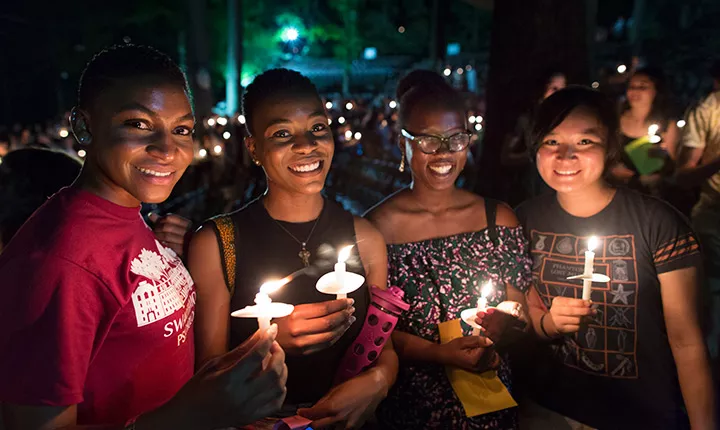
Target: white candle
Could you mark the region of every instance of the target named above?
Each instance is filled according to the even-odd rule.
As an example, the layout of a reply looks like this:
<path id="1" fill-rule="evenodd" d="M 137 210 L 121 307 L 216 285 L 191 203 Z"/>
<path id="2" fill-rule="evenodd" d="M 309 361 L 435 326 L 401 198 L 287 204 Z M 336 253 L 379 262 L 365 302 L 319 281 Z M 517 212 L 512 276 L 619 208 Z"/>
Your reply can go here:
<path id="1" fill-rule="evenodd" d="M 597 246 L 598 240 L 595 236 L 591 236 L 588 241 L 588 249 L 585 253 L 585 258 L 583 275 L 587 277 L 588 275 L 591 279 L 583 279 L 582 300 L 590 300 L 591 294 L 592 280 L 592 276 L 594 269 L 594 258 L 595 254 L 593 251 Z"/>
<path id="2" fill-rule="evenodd" d="M 659 125 L 657 124 L 653 124 L 648 127 L 648 136 L 651 143 L 657 143 L 661 141 L 661 136 L 658 136 L 657 133 L 659 130 Z"/>
<path id="3" fill-rule="evenodd" d="M 269 328 L 271 319 L 265 312 L 267 308 L 272 302 L 271 298 L 266 294 L 260 291 L 256 296 L 254 301 L 259 308 L 260 306 L 260 312 L 257 317 L 258 325 L 260 330 L 266 330 Z"/>
<path id="4" fill-rule="evenodd" d="M 338 255 L 338 262 L 335 264 L 334 269 L 338 290 L 343 290 L 345 285 L 346 262 L 350 255 L 353 245 L 342 248 Z M 336 297 L 338 299 L 343 299 L 347 298 L 347 293 L 338 293 Z"/>
<path id="5" fill-rule="evenodd" d="M 268 296 L 290 281 L 287 277 L 283 279 L 265 282 L 260 288 L 259 294 L 257 293 L 254 300 L 258 308 L 258 314 L 257 319 L 260 330 L 265 330 L 269 328 L 271 319 L 270 305 L 273 300 Z"/>
<path id="6" fill-rule="evenodd" d="M 491 281 L 488 281 L 481 290 L 481 294 L 479 298 L 478 298 L 476 311 L 478 312 L 487 310 L 487 297 L 491 294 L 493 289 L 493 285 Z M 472 334 L 476 336 L 480 334 L 480 330 L 478 328 L 474 328 Z"/>

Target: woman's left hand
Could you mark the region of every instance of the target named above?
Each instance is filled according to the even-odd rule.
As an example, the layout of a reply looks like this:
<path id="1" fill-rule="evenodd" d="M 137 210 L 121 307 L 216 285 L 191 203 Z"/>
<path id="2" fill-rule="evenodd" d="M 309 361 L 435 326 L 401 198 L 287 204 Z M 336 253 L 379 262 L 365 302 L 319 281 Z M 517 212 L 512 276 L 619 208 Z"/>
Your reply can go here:
<path id="1" fill-rule="evenodd" d="M 388 381 L 380 369 L 371 368 L 357 376 L 335 387 L 321 399 L 311 408 L 303 408 L 298 410 L 298 415 L 313 420 L 312 428 L 320 428 L 359 429 L 374 412 L 381 401 L 385 398 L 390 387 Z"/>

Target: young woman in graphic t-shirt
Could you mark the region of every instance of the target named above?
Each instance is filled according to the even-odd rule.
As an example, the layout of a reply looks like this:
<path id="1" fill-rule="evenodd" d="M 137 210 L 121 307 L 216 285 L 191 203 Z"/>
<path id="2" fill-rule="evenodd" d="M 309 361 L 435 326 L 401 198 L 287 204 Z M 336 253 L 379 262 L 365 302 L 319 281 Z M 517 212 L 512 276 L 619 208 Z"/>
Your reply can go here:
<path id="1" fill-rule="evenodd" d="M 532 133 L 533 150 L 539 174 L 556 193 L 526 202 L 518 208 L 518 215 L 529 238 L 536 288 L 529 298 L 530 313 L 537 335 L 546 340 L 533 356 L 532 398 L 541 405 L 528 408 L 530 429 L 544 421 L 553 428 L 568 428 L 568 420 L 596 428 L 623 428 L 715 429 L 711 375 L 698 319 L 698 281 L 701 271 L 701 255 L 695 236 L 682 216 L 664 202 L 628 190 L 611 188 L 603 178 L 618 147 L 617 121 L 611 104 L 599 93 L 586 88 L 575 87 L 560 91 L 544 101 L 536 115 Z M 588 243 L 591 236 L 596 236 L 594 272 L 609 276 L 610 282 L 594 282 L 591 300 L 582 300 L 582 281 L 566 279 L 582 272 Z"/>
<path id="2" fill-rule="evenodd" d="M 194 376 L 193 330 L 195 291 L 193 282 L 176 253 L 160 244 L 140 216 L 140 202 L 163 202 L 192 160 L 194 118 L 184 74 L 168 56 L 148 47 L 125 45 L 106 49 L 91 60 L 81 78 L 78 104 L 71 116 L 73 133 L 88 155 L 77 182 L 54 195 L 20 229 L 0 256 L 0 420 L 8 430 L 89 428 L 98 429 L 156 429 L 217 428 L 246 424 L 279 408 L 284 398 L 286 372 L 283 352 L 274 340 L 278 328 L 255 334 L 249 342 L 207 364 Z"/>

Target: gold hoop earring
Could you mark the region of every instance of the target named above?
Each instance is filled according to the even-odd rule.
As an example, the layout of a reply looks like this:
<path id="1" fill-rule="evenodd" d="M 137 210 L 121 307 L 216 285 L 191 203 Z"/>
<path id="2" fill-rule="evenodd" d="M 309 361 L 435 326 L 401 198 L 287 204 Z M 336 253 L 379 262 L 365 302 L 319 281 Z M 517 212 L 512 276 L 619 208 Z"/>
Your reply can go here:
<path id="1" fill-rule="evenodd" d="M 401 161 L 398 169 L 400 172 L 404 172 L 405 170 L 405 156 L 403 153 L 401 156 Z"/>

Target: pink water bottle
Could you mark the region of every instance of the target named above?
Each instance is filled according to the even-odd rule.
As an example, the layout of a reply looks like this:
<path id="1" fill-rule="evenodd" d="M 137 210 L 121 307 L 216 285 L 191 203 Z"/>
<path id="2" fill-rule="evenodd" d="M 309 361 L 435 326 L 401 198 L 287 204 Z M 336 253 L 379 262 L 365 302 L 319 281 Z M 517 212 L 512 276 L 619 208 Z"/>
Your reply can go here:
<path id="1" fill-rule="evenodd" d="M 386 291 L 375 286 L 371 286 L 371 303 L 361 332 L 345 354 L 338 369 L 335 380 L 336 385 L 345 381 L 355 376 L 374 362 L 382 351 L 383 347 L 396 325 L 398 318 L 411 306 L 402 300 L 404 293 L 400 288 L 393 286 Z"/>

